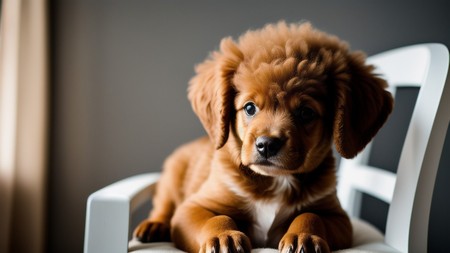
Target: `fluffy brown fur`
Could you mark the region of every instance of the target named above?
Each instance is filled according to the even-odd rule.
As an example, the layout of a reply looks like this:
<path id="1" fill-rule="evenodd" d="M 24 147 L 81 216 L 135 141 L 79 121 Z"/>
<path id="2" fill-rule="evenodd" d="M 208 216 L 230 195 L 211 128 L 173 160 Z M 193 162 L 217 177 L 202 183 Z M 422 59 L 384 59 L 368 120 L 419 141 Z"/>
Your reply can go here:
<path id="1" fill-rule="evenodd" d="M 326 252 L 351 246 L 352 230 L 348 217 L 341 207 L 336 195 L 335 161 L 332 152 L 333 140 L 339 154 L 347 158 L 354 157 L 372 138 L 385 121 L 392 109 L 392 97 L 385 89 L 387 83 L 372 73 L 373 67 L 365 64 L 365 56 L 359 52 L 350 52 L 348 46 L 337 38 L 313 29 L 309 23 L 288 25 L 281 22 L 259 30 L 246 32 L 236 43 L 230 38 L 223 39 L 219 51 L 213 52 L 210 57 L 196 68 L 196 75 L 190 82 L 188 98 L 209 136 L 180 147 L 167 160 L 154 197 L 154 207 L 149 217 L 136 228 L 135 235 L 142 241 L 172 240 L 181 249 L 191 252 L 247 252 L 256 247 L 273 247 L 285 252 L 300 252 L 302 248 L 308 252 Z"/>

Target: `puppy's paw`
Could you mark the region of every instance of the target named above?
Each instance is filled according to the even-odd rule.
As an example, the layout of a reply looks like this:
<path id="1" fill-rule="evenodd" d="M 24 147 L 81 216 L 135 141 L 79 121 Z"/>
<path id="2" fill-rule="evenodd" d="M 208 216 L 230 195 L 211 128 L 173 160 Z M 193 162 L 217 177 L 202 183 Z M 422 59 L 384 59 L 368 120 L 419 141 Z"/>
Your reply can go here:
<path id="1" fill-rule="evenodd" d="M 144 242 L 151 242 L 170 241 L 170 226 L 167 224 L 160 222 L 156 222 L 148 220 L 144 220 L 138 225 L 134 231 L 134 237 L 136 237 L 139 241 Z"/>
<path id="2" fill-rule="evenodd" d="M 329 253 L 330 250 L 326 241 L 321 238 L 321 237 L 305 233 L 298 234 L 288 233 L 284 235 L 279 244 L 279 251 L 282 253 Z"/>
<path id="3" fill-rule="evenodd" d="M 230 252 L 242 253 L 251 251 L 251 244 L 249 239 L 243 232 L 230 230 L 222 233 L 217 236 L 214 236 L 207 239 L 201 246 L 199 253 L 209 253 Z"/>

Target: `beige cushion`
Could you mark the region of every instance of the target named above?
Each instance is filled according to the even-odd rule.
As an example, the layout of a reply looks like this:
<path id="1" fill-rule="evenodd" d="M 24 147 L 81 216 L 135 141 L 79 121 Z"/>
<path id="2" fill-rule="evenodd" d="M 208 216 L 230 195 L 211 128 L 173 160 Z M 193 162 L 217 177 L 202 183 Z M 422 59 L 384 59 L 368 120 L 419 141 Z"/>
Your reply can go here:
<path id="1" fill-rule="evenodd" d="M 372 252 L 379 251 L 386 252 L 390 252 L 393 250 L 387 246 L 383 244 L 383 234 L 378 230 L 367 222 L 357 219 L 352 219 L 353 233 L 353 248 L 344 250 L 336 251 L 342 253 L 353 253 Z M 166 242 L 156 243 L 141 243 L 135 240 L 129 241 L 129 252 L 138 253 L 157 253 L 161 252 L 168 253 L 182 252 L 174 247 L 173 243 Z M 279 251 L 275 249 L 253 249 L 251 253 L 274 253 Z"/>

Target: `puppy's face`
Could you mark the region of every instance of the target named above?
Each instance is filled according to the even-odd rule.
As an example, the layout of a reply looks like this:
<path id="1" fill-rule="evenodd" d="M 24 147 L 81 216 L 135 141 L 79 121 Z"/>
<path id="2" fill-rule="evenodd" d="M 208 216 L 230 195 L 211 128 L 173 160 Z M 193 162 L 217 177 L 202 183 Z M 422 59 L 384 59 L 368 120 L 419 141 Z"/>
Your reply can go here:
<path id="1" fill-rule="evenodd" d="M 259 174 L 271 176 L 282 175 L 310 171 L 319 165 L 331 147 L 331 135 L 332 131 L 330 110 L 332 105 L 327 85 L 318 81 L 311 79 L 306 82 L 293 75 L 289 75 L 283 80 L 268 80 L 258 76 L 259 72 L 253 72 L 249 77 L 238 71 L 234 80 L 237 93 L 234 103 L 236 110 L 236 119 L 235 124 L 236 132 L 241 144 L 241 163 Z M 284 71 L 292 71 L 289 68 Z"/>
<path id="2" fill-rule="evenodd" d="M 372 66 L 366 65 L 364 55 L 360 53 L 350 52 L 347 45 L 335 37 L 313 29 L 308 23 L 288 25 L 281 22 L 275 25 L 269 25 L 260 30 L 250 31 L 241 36 L 238 43 L 229 38 L 223 39 L 219 51 L 213 52 L 210 58 L 196 68 L 197 75 L 191 80 L 189 88 L 189 98 L 195 111 L 216 147 L 220 149 L 228 142 L 228 149 L 235 163 L 245 166 L 260 174 L 272 176 L 308 172 L 316 168 L 330 152 L 332 141 L 338 152 L 345 158 L 353 157 L 364 148 L 385 122 L 392 109 L 393 103 L 390 93 L 384 90 L 387 86 L 386 82 L 375 75 Z"/>

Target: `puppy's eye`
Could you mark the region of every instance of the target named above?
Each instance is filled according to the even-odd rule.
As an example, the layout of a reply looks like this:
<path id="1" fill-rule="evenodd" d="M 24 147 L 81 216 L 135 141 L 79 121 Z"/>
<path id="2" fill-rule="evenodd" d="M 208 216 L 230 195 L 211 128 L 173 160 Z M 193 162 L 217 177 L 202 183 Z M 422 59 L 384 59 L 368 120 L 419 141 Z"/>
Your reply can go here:
<path id="1" fill-rule="evenodd" d="M 301 122 L 305 124 L 310 122 L 316 118 L 316 114 L 314 110 L 307 106 L 302 106 L 296 110 L 295 115 Z"/>
<path id="2" fill-rule="evenodd" d="M 257 113 L 258 109 L 256 105 L 252 102 L 247 102 L 244 106 L 244 108 L 243 108 L 247 116 L 251 117 L 255 115 Z"/>

